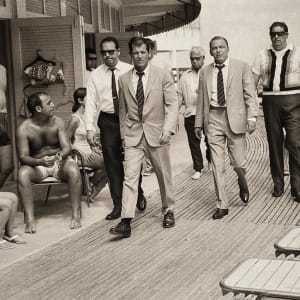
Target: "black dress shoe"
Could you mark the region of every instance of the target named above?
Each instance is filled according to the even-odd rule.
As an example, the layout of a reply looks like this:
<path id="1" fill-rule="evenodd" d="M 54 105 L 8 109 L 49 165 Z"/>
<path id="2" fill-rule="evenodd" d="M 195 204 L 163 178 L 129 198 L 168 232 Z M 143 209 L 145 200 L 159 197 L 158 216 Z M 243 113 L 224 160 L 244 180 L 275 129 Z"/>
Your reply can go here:
<path id="1" fill-rule="evenodd" d="M 141 194 L 139 194 L 136 206 L 137 207 L 139 211 L 144 212 L 146 209 L 147 205 L 147 201 L 144 195 L 144 194 L 139 195 Z"/>
<path id="2" fill-rule="evenodd" d="M 283 187 L 274 186 L 273 192 L 272 193 L 272 197 L 281 197 L 283 195 L 284 191 Z"/>
<path id="3" fill-rule="evenodd" d="M 116 235 L 122 238 L 127 238 L 131 236 L 131 227 L 130 222 L 126 222 L 122 220 L 117 225 L 117 226 L 111 228 L 109 232 L 110 232 L 110 234 Z"/>
<path id="4" fill-rule="evenodd" d="M 163 227 L 166 228 L 170 228 L 175 226 L 175 222 L 174 213 L 172 211 L 168 211 L 164 216 L 163 223 Z"/>
<path id="5" fill-rule="evenodd" d="M 110 212 L 112 213 L 110 213 L 106 216 L 106 220 L 112 220 L 120 218 L 121 214 L 121 208 L 115 208 Z"/>
<path id="6" fill-rule="evenodd" d="M 227 215 L 228 215 L 229 211 L 228 209 L 223 209 L 217 208 L 212 217 L 214 219 L 220 219 Z"/>
<path id="7" fill-rule="evenodd" d="M 248 204 L 250 195 L 249 194 L 249 190 L 247 186 L 243 187 L 239 182 L 240 193 L 239 194 L 240 198 L 243 203 Z"/>

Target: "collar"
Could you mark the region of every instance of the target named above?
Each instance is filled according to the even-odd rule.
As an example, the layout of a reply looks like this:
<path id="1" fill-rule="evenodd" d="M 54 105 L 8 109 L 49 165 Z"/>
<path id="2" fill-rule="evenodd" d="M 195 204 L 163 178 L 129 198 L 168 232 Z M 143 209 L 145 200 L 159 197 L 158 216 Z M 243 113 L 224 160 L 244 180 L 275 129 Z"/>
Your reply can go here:
<path id="1" fill-rule="evenodd" d="M 229 58 L 227 58 L 223 63 L 225 66 L 226 68 L 229 64 Z M 213 65 L 214 67 L 215 69 L 217 64 L 216 65 L 215 61 Z"/>
<path id="2" fill-rule="evenodd" d="M 288 43 L 286 47 L 283 49 L 279 51 L 275 50 L 272 45 L 272 44 L 267 47 L 268 50 L 271 50 L 278 53 L 287 51 L 288 50 L 294 50 L 294 45 L 290 43 Z"/>
<path id="3" fill-rule="evenodd" d="M 146 77 L 149 73 L 149 71 L 150 67 L 149 62 L 147 66 L 144 70 L 145 71 L 141 71 L 144 72 L 144 73 Z M 139 72 L 134 68 L 133 67 L 133 72 L 136 76 L 136 72 Z"/>
<path id="4" fill-rule="evenodd" d="M 117 70 L 120 71 L 120 61 L 118 61 L 118 63 L 113 67 Z M 105 71 L 110 71 L 111 67 L 107 66 L 108 65 L 104 64 L 105 68 Z"/>

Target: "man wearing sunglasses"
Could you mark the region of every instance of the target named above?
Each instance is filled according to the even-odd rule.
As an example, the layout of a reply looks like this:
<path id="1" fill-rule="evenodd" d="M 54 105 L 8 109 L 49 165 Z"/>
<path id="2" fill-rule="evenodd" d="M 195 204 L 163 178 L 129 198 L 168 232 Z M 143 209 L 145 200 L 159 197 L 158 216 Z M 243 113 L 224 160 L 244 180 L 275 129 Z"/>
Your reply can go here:
<path id="1" fill-rule="evenodd" d="M 86 69 L 85 78 L 86 82 L 85 85 L 86 85 L 91 74 L 91 72 L 97 68 L 97 56 L 95 50 L 91 48 L 87 48 L 85 49 L 86 65 Z"/>
<path id="2" fill-rule="evenodd" d="M 290 177 L 291 191 L 292 196 L 296 202 L 300 202 L 300 102 L 300 49 L 289 43 L 288 42 L 288 26 L 283 22 L 274 22 L 270 27 L 269 32 L 271 41 L 271 45 L 265 49 L 259 52 L 254 63 L 253 70 L 256 86 L 260 78 L 263 85 L 263 99 L 262 103 L 269 147 L 270 166 L 274 187 L 272 194 L 273 197 L 279 197 L 283 195 L 284 191 L 284 168 L 283 147 L 284 139 L 283 128 L 286 132 L 286 144 L 289 154 Z"/>
<path id="3" fill-rule="evenodd" d="M 193 162 L 193 168 L 195 172 L 192 176 L 192 179 L 197 180 L 199 179 L 202 173 L 203 165 L 203 159 L 200 147 L 200 140 L 196 136 L 194 131 L 195 119 L 197 104 L 198 94 L 199 76 L 200 70 L 204 64 L 205 55 L 204 54 L 204 50 L 200 47 L 193 47 L 190 51 L 191 68 L 186 71 L 182 76 L 179 82 L 178 93 L 179 107 L 184 106 L 184 124 L 186 131 L 188 139 L 189 146 Z M 206 153 L 206 157 L 208 161 L 208 164 L 210 164 L 210 155 L 209 148 L 207 142 L 207 138 L 205 138 L 207 150 Z"/>
<path id="4" fill-rule="evenodd" d="M 123 164 L 123 154 L 122 143 L 120 134 L 119 113 L 118 79 L 120 75 L 130 70 L 133 66 L 119 60 L 120 52 L 118 39 L 111 37 L 106 37 L 100 43 L 100 50 L 102 57 L 104 63 L 93 71 L 87 84 L 87 100 L 85 110 L 85 123 L 87 131 L 87 140 L 92 147 L 96 146 L 95 131 L 95 121 L 98 115 L 98 125 L 100 129 L 100 137 L 103 153 L 103 157 L 109 181 L 110 192 L 113 202 L 114 208 L 106 217 L 107 221 L 119 218 L 121 214 L 122 200 L 122 191 L 124 175 Z M 146 202 L 141 185 L 141 175 L 140 177 L 137 207 L 141 212 L 146 209 Z"/>

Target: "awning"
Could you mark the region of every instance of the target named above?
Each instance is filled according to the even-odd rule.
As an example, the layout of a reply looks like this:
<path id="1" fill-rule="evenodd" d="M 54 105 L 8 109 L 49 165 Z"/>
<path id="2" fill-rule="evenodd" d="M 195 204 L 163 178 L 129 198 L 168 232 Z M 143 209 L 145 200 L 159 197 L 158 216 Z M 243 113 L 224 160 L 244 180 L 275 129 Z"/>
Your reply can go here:
<path id="1" fill-rule="evenodd" d="M 149 35 L 164 32 L 181 26 L 189 23 L 196 19 L 200 15 L 201 5 L 198 0 L 122 0 L 122 5 L 124 9 L 124 15 L 126 31 L 136 31 L 143 32 L 144 35 Z"/>

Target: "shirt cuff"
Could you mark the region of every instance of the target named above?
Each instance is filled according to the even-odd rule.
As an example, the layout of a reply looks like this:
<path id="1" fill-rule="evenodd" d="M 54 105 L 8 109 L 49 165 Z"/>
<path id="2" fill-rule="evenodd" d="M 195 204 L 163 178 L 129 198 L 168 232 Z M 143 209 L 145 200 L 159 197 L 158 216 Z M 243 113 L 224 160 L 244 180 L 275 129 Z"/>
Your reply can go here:
<path id="1" fill-rule="evenodd" d="M 246 120 L 256 122 L 257 120 L 257 118 L 255 117 L 251 117 L 253 118 L 249 118 Z"/>

